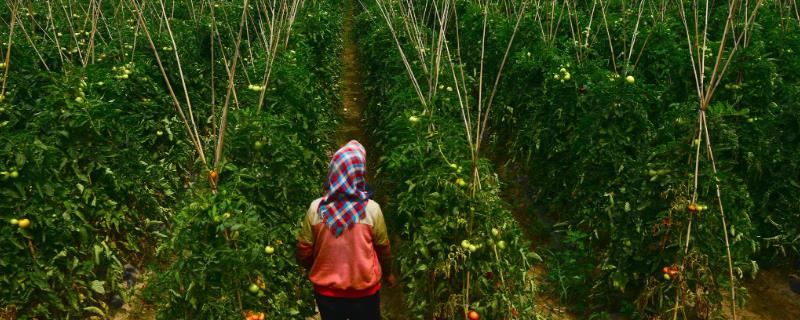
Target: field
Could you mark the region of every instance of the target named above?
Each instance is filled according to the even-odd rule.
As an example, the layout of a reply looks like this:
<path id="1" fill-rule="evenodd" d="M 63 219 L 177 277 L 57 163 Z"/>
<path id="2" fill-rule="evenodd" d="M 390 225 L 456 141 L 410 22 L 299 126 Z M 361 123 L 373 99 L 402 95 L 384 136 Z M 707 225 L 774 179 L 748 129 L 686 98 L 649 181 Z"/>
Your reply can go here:
<path id="1" fill-rule="evenodd" d="M 384 319 L 576 319 L 792 319 L 800 317 L 800 21 L 800 7 L 796 0 L 497 0 L 343 0 L 105 0 L 9 0 L 0 6 L 0 245 L 0 319 L 241 319 L 254 312 L 273 320 L 318 318 L 311 282 L 294 257 L 301 220 L 311 200 L 321 196 L 332 153 L 349 140 L 360 140 L 367 148 L 367 178 L 386 216 L 399 285 L 381 289 Z"/>

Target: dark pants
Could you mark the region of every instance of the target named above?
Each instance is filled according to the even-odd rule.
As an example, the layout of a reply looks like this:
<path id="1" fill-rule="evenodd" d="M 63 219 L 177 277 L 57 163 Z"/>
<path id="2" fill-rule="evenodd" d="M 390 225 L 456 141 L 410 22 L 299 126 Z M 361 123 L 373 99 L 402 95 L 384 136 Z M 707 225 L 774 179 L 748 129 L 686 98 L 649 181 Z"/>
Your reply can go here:
<path id="1" fill-rule="evenodd" d="M 361 298 L 336 298 L 323 296 L 315 293 L 316 302 L 321 315 L 322 320 L 381 320 L 380 309 L 380 291 L 372 295 Z"/>

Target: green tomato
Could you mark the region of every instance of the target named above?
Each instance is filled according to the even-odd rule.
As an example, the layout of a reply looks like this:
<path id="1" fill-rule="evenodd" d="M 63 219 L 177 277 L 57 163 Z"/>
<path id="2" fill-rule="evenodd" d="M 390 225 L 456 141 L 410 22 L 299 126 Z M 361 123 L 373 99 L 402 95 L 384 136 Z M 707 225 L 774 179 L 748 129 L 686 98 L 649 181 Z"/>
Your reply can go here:
<path id="1" fill-rule="evenodd" d="M 18 178 L 19 176 L 19 175 L 18 171 L 14 170 L 16 171 L 12 171 L 9 176 L 12 178 Z"/>
<path id="2" fill-rule="evenodd" d="M 491 231 L 492 235 L 496 237 L 499 236 L 500 232 L 500 230 L 496 228 L 492 228 Z"/>
<path id="3" fill-rule="evenodd" d="M 505 241 L 502 240 L 497 242 L 497 245 L 499 249 L 504 249 L 506 248 L 506 244 Z"/>
<path id="4" fill-rule="evenodd" d="M 470 243 L 469 241 L 465 239 L 461 243 L 461 247 L 466 250 L 468 250 L 469 249 Z"/>
<path id="5" fill-rule="evenodd" d="M 664 279 L 668 281 L 672 280 L 671 279 L 670 275 L 667 273 L 666 272 L 663 276 Z"/>
<path id="6" fill-rule="evenodd" d="M 471 252 L 474 252 L 478 250 L 477 246 L 470 244 L 467 249 Z"/>
<path id="7" fill-rule="evenodd" d="M 11 225 L 15 225 L 15 227 L 18 223 L 18 220 L 13 218 L 9 220 L 9 222 Z"/>
<path id="8" fill-rule="evenodd" d="M 250 292 L 254 294 L 258 293 L 260 290 L 260 288 L 255 284 L 251 284 L 248 289 L 249 289 Z"/>
<path id="9" fill-rule="evenodd" d="M 265 247 L 265 252 L 268 254 L 273 254 L 275 250 L 273 247 L 268 245 L 268 246 Z"/>

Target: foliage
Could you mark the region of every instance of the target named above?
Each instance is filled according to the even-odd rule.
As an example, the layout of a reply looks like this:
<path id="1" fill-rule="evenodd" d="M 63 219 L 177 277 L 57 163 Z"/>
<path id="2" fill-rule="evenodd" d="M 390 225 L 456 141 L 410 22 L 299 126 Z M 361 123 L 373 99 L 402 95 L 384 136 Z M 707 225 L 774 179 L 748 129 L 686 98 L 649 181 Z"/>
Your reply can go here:
<path id="1" fill-rule="evenodd" d="M 377 164 L 376 180 L 381 181 L 380 189 L 388 195 L 384 198 L 389 228 L 398 232 L 399 247 L 396 254 L 404 285 L 408 315 L 416 319 L 453 319 L 465 317 L 467 310 L 475 310 L 483 317 L 492 319 L 533 318 L 535 313 L 534 297 L 537 285 L 528 271 L 539 256 L 529 250 L 521 230 L 500 196 L 500 184 L 489 161 L 481 158 L 479 167 L 482 189 L 472 196 L 466 181 L 470 181 L 471 163 L 459 109 L 447 101 L 455 99 L 455 94 L 442 93 L 434 109 L 434 117 L 423 112 L 394 50 L 384 50 L 395 46 L 386 26 L 364 12 L 361 16 L 359 29 L 367 31 L 359 38 L 367 75 L 368 108 L 365 112 L 373 149 L 382 155 Z"/>

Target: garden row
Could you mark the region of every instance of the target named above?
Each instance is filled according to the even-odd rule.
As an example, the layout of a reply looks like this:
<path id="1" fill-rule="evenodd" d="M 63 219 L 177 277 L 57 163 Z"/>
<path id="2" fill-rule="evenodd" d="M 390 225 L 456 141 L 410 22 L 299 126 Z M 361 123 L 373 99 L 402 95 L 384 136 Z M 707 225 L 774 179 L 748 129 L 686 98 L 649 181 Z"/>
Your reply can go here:
<path id="1" fill-rule="evenodd" d="M 800 182 L 800 115 L 798 69 L 800 61 L 794 52 L 800 49 L 798 19 L 782 16 L 780 5 L 761 7 L 755 24 L 730 66 L 706 112 L 717 175 L 706 152 L 706 137 L 698 141 L 698 102 L 686 37 L 677 7 L 665 7 L 662 19 L 647 18 L 637 24 L 637 16 L 623 7 L 608 6 L 611 40 L 601 37 L 583 57 L 566 31 L 549 43 L 527 35 L 518 40 L 498 100 L 503 110 L 495 116 L 495 150 L 514 163 L 530 188 L 529 193 L 541 210 L 530 213 L 539 219 L 537 233 L 550 237 L 553 253 L 546 258 L 559 293 L 585 314 L 602 314 L 609 310 L 639 317 L 673 313 L 677 291 L 687 312 L 720 316 L 723 294 L 729 286 L 725 230 L 729 235 L 734 278 L 755 277 L 761 265 L 776 265 L 798 256 L 798 225 Z M 642 52 L 636 63 L 615 73 L 608 41 L 620 48 L 631 37 L 633 25 L 638 25 L 639 44 L 632 52 Z M 711 39 L 719 39 L 725 22 L 726 5 L 711 12 Z M 709 41 L 707 78 L 721 43 Z M 714 181 L 719 182 L 728 230 L 723 227 Z M 577 13 L 585 22 L 592 7 L 577 7 Z M 539 28 L 531 24 L 522 28 L 520 35 L 535 34 Z M 702 150 L 698 175 L 694 174 L 697 148 Z M 699 181 L 697 200 L 693 200 L 692 186 L 695 176 Z M 466 42 L 479 40 L 476 35 L 466 33 Z M 739 292 L 746 292 L 740 281 L 736 282 Z M 686 238 L 692 220 L 691 239 Z M 740 304 L 747 295 L 737 295 Z M 617 55 L 619 65 L 625 55 Z"/>
<path id="2" fill-rule="evenodd" d="M 554 6 L 504 2 L 487 5 L 469 2 L 431 1 L 415 4 L 374 1 L 363 14 L 362 46 L 369 71 L 370 122 L 383 156 L 380 169 L 398 198 L 391 208 L 397 212 L 391 223 L 402 230 L 404 246 L 400 261 L 414 276 L 407 289 L 408 300 L 439 315 L 454 303 L 464 304 L 465 276 L 455 276 L 461 281 L 436 281 L 443 271 L 466 265 L 463 271 L 479 272 L 450 254 L 464 238 L 492 239 L 488 231 L 498 225 L 515 225 L 499 204 L 498 184 L 491 168 L 499 168 L 526 187 L 525 194 L 538 208 L 527 213 L 534 222 L 529 231 L 548 242 L 545 259 L 549 272 L 549 287 L 584 315 L 605 317 L 614 312 L 644 318 L 679 312 L 721 317 L 723 300 L 730 297 L 730 286 L 736 286 L 739 306 L 747 298 L 741 279 L 756 276 L 760 265 L 778 265 L 798 255 L 798 225 L 800 181 L 800 113 L 797 51 L 800 47 L 797 18 L 791 4 L 777 3 L 765 6 L 737 1 L 708 7 L 703 4 L 651 6 L 636 4 L 568 1 Z M 475 100 L 493 107 L 488 130 L 480 135 L 495 164 L 480 158 L 481 190 L 471 197 L 470 150 L 465 123 L 481 116 Z M 681 13 L 693 14 L 708 18 L 705 33 L 687 35 Z M 721 81 L 701 113 L 698 109 L 698 82 L 711 88 L 712 71 Z M 720 75 L 714 66 L 719 54 L 724 65 L 737 43 L 726 73 Z M 516 290 L 503 301 L 517 301 L 529 294 Z M 715 184 L 719 185 L 726 220 L 724 227 Z M 725 33 L 727 21 L 737 21 L 734 31 Z M 704 78 L 692 75 L 703 65 Z M 438 244 L 440 255 L 427 256 Z M 490 311 L 502 319 L 502 308 Z M 707 123 L 708 136 L 698 129 Z M 525 263 L 509 263 L 523 270 Z"/>
<path id="3" fill-rule="evenodd" d="M 533 319 L 536 312 L 534 301 L 537 285 L 529 272 L 540 257 L 529 250 L 529 244 L 500 195 L 500 184 L 491 162 L 483 157 L 472 162 L 459 107 L 441 101 L 432 107 L 436 113 L 429 112 L 420 104 L 407 76 L 386 24 L 378 15 L 379 7 L 372 1 L 360 15 L 357 29 L 362 30 L 359 41 L 364 72 L 365 94 L 368 98 L 364 113 L 372 152 L 382 155 L 376 164 L 379 198 L 387 203 L 383 205 L 390 232 L 396 235 L 394 251 L 406 300 L 406 316 L 417 319 L 476 319 L 475 315 L 487 319 Z M 478 172 L 480 183 L 472 178 L 473 168 Z M 403 46 L 413 46 L 406 41 Z M 420 30 L 428 34 L 432 30 Z"/>
<path id="4" fill-rule="evenodd" d="M 0 241 L 9 244 L 0 249 L 0 315 L 18 319 L 105 316 L 133 295 L 125 265 L 129 264 L 147 274 L 145 296 L 162 318 L 240 319 L 244 311 L 265 312 L 271 318 L 297 318 L 314 313 L 309 285 L 292 255 L 299 220 L 312 194 L 319 194 L 336 121 L 340 9 L 328 2 L 305 3 L 286 2 L 284 8 L 297 8 L 290 14 L 251 3 L 243 36 L 237 36 L 244 6 L 240 3 L 168 2 L 164 11 L 158 4 L 140 9 L 146 30 L 132 5 L 123 1 L 115 3 L 78 3 L 50 8 L 44 3 L 0 8 L 6 27 L 16 18 L 7 70 L 0 69 L 0 76 L 7 77 L 4 99 L 0 104 L 0 170 L 10 172 L 0 180 L 0 217 L 18 225 L 2 224 Z M 227 120 L 225 142 L 218 165 L 200 159 L 195 136 L 206 155 L 212 155 L 218 136 L 231 66 L 237 42 L 242 42 Z M 184 124 L 169 93 L 173 88 L 194 131 Z M 260 24 L 271 13 L 275 23 L 292 23 L 266 30 Z M 2 37 L 8 39 L 10 28 L 3 28 Z M 186 109 L 191 100 L 193 115 Z M 23 227 L 22 218 L 31 223 Z"/>

